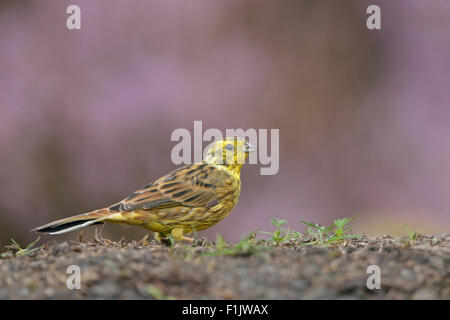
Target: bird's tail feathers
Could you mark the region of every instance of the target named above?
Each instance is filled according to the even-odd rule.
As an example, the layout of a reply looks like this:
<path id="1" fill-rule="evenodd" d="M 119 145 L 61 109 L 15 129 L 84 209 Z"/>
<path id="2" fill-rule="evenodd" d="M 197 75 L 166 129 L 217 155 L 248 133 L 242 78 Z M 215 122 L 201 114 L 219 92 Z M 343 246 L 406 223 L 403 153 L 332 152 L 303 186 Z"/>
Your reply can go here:
<path id="1" fill-rule="evenodd" d="M 36 228 L 30 231 L 35 231 L 53 235 L 56 235 L 65 233 L 80 229 L 90 225 L 97 224 L 101 224 L 105 222 L 105 220 L 110 219 L 119 213 L 111 213 L 108 208 L 104 208 L 87 213 L 74 216 L 58 220 Z"/>

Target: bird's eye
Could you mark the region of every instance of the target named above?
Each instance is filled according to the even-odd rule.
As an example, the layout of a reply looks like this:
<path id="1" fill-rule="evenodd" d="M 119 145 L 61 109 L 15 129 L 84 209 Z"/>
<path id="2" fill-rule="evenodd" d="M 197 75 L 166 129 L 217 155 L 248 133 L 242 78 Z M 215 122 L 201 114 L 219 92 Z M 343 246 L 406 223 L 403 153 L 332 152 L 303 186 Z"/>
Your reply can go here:
<path id="1" fill-rule="evenodd" d="M 234 148 L 232 144 L 227 144 L 225 148 L 230 151 L 234 150 Z"/>

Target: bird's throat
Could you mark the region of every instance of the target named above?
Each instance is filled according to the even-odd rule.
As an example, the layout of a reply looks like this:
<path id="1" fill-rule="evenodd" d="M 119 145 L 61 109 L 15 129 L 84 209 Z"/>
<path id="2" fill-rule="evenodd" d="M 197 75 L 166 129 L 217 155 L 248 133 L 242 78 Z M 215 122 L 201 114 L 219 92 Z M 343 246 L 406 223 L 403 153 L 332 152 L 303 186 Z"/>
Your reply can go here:
<path id="1" fill-rule="evenodd" d="M 229 164 L 225 165 L 222 165 L 228 170 L 232 172 L 235 177 L 239 179 L 240 177 L 240 173 L 242 166 L 242 164 Z"/>

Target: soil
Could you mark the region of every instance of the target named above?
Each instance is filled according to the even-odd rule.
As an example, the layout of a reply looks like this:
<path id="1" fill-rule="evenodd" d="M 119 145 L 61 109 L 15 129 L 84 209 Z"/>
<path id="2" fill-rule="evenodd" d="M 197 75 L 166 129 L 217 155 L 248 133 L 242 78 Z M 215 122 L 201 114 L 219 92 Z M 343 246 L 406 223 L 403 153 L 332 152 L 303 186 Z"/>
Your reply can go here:
<path id="1" fill-rule="evenodd" d="M 239 250 L 224 251 L 203 239 L 198 239 L 194 244 L 178 243 L 171 248 L 146 239 L 128 242 L 123 240 L 115 242 L 103 239 L 88 241 L 84 240 L 49 244 L 29 254 L 17 255 L 12 247 L 2 254 L 0 261 L 0 299 L 450 299 L 450 233 L 435 236 L 419 235 L 414 241 L 407 237 L 395 238 L 390 236 L 349 239 L 342 243 L 330 246 L 304 245 L 293 243 L 277 246 L 258 240 Z M 81 289 L 67 289 L 66 282 L 71 275 L 66 272 L 70 265 L 79 266 L 81 274 Z M 381 289 L 367 289 L 368 277 L 373 275 L 366 270 L 371 265 L 379 266 L 381 273 Z"/>

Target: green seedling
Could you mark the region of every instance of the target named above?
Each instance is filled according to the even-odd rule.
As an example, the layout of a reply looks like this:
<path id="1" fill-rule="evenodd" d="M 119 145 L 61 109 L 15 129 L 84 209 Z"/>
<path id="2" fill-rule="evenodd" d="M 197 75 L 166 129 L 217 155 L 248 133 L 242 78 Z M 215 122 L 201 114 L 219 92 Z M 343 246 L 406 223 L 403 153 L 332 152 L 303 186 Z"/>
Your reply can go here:
<path id="1" fill-rule="evenodd" d="M 408 225 L 406 225 L 406 231 L 410 240 L 413 241 L 415 241 L 417 238 L 419 234 L 419 231 L 416 229 L 413 231 L 410 229 Z"/>
<path id="2" fill-rule="evenodd" d="M 359 235 L 352 235 L 349 225 L 353 218 L 344 218 L 335 220 L 333 224 L 329 226 L 322 226 L 301 220 L 299 221 L 307 226 L 305 232 L 311 235 L 315 235 L 316 240 L 307 242 L 302 245 L 312 245 L 316 244 L 323 245 L 327 245 L 340 242 L 346 239 L 353 238 L 363 238 Z"/>
<path id="3" fill-rule="evenodd" d="M 13 239 L 11 239 L 12 244 L 5 247 L 9 250 L 1 254 L 2 259 L 3 258 L 13 256 L 20 256 L 29 254 L 33 252 L 42 248 L 43 246 L 35 248 L 33 248 L 36 243 L 40 240 L 40 236 L 38 238 L 29 244 L 24 248 L 20 248 L 22 247 Z"/>
<path id="4" fill-rule="evenodd" d="M 274 218 L 271 220 L 271 224 L 275 227 L 275 231 L 273 232 L 264 231 L 260 231 L 260 233 L 271 235 L 269 239 L 265 239 L 268 241 L 271 241 L 274 245 L 278 245 L 286 243 L 299 237 L 300 233 L 294 230 L 287 228 L 281 227 L 288 222 L 284 219 L 280 219 Z"/>
<path id="5" fill-rule="evenodd" d="M 208 252 L 203 253 L 206 255 L 251 255 L 255 253 L 263 247 L 257 245 L 254 239 L 257 232 L 253 232 L 248 235 L 243 237 L 239 242 L 235 244 L 231 244 L 226 241 L 224 237 L 219 234 L 217 235 L 217 239 L 215 243 L 215 250 Z"/>
<path id="6" fill-rule="evenodd" d="M 158 300 L 174 300 L 174 297 L 167 295 L 160 289 L 156 286 L 151 284 L 148 284 L 146 288 L 147 293 L 155 299 Z"/>

